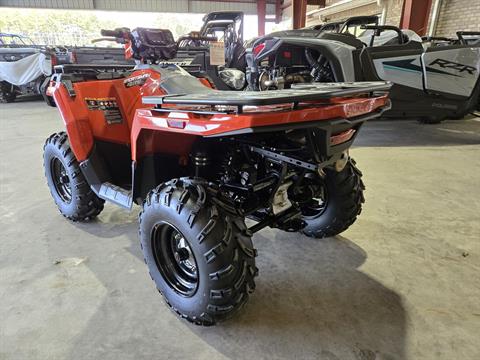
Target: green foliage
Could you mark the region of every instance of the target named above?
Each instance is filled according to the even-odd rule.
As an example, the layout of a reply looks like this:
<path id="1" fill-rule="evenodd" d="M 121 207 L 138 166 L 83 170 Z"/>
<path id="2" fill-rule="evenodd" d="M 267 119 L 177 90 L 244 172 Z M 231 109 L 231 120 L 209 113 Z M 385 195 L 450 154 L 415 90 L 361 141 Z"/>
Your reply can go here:
<path id="1" fill-rule="evenodd" d="M 152 25 L 157 28 L 167 29 L 171 30 L 175 38 L 178 38 L 179 36 L 187 34 L 194 30 L 200 30 L 203 22 L 202 19 L 203 15 L 197 14 L 195 17 L 190 14 L 160 13 L 162 14 L 156 14 L 155 19 Z"/>
<path id="2" fill-rule="evenodd" d="M 193 30 L 199 30 L 202 24 L 202 14 L 180 14 L 170 13 L 108 12 L 73 10 L 12 9 L 8 8 L 2 8 L 0 19 L 0 32 L 16 33 L 30 37 L 36 44 L 57 45 L 92 45 L 91 40 L 100 37 L 100 29 L 112 29 L 120 27 L 128 27 L 133 28 L 138 26 L 170 29 L 175 38 L 188 33 Z M 116 46 L 112 43 L 103 42 L 98 46 Z"/>
<path id="3" fill-rule="evenodd" d="M 121 26 L 114 21 L 100 20 L 93 12 L 83 11 L 41 10 L 11 9 L 2 9 L 2 15 L 0 18 L 0 32 L 16 33 L 30 37 L 35 42 L 40 44 L 57 45 L 89 45 L 92 38 L 100 37 L 100 29 L 105 28 L 113 28 Z"/>

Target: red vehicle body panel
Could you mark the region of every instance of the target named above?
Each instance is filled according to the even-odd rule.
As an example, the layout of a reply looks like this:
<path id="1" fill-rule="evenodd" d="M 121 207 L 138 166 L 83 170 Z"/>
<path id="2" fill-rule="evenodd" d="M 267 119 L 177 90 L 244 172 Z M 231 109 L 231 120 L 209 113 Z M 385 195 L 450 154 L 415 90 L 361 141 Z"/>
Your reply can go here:
<path id="1" fill-rule="evenodd" d="M 142 96 L 159 95 L 165 94 L 159 86 L 161 81 L 160 74 L 150 69 L 134 71 L 129 77 L 111 80 L 99 80 L 78 82 L 73 84 L 75 96 L 70 96 L 64 83 L 52 83 L 49 91 L 54 97 L 63 118 L 73 151 L 78 161 L 87 160 L 96 139 L 130 146 L 132 159 L 136 161 L 146 155 L 159 152 L 178 155 L 182 158 L 188 155 L 196 137 L 220 135 L 238 130 L 274 125 L 281 125 L 342 118 L 349 118 L 366 114 L 387 105 L 388 101 L 387 95 L 370 98 L 334 98 L 327 101 L 302 104 L 295 111 L 289 106 L 267 106 L 250 108 L 239 114 L 205 114 L 179 111 L 174 106 L 164 107 L 162 112 L 154 110 L 151 106 L 142 104 Z M 120 123 L 108 123 L 102 110 L 90 110 L 87 102 L 90 98 L 99 101 L 115 101 L 123 119 Z M 126 87 L 126 80 L 143 74 L 147 80 L 141 85 Z"/>

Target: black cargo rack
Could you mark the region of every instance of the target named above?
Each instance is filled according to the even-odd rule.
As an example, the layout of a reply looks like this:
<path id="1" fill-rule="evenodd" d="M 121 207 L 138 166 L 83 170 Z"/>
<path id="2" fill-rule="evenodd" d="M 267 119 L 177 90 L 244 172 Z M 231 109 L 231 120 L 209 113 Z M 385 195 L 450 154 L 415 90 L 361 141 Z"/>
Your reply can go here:
<path id="1" fill-rule="evenodd" d="M 390 88 L 392 83 L 386 82 L 357 82 L 353 83 L 306 84 L 290 89 L 266 91 L 261 92 L 255 91 L 228 91 L 212 90 L 201 93 L 189 94 L 177 94 L 158 96 L 149 96 L 143 97 L 143 103 L 154 105 L 160 110 L 163 104 L 179 105 L 202 106 L 219 106 L 236 107 L 238 114 L 242 112 L 244 106 L 262 106 L 286 104 L 292 104 L 292 108 L 297 108 L 298 104 L 304 102 L 329 99 L 336 97 L 345 97 L 376 92 L 387 92 Z"/>
<path id="2" fill-rule="evenodd" d="M 116 65 L 92 64 L 64 64 L 62 65 L 58 65 L 54 67 L 54 72 L 51 77 L 52 80 L 56 82 L 62 82 L 65 86 L 72 97 L 76 95 L 73 87 L 73 83 L 94 80 L 108 80 L 124 78 L 129 75 L 136 65 L 130 65 L 120 64 Z"/>
<path id="3" fill-rule="evenodd" d="M 119 71 L 126 71 L 133 70 L 135 66 L 134 64 L 130 65 L 126 64 L 65 64 L 61 65 L 56 65 L 54 68 L 54 72 L 63 74 L 82 73 L 101 73 Z"/>

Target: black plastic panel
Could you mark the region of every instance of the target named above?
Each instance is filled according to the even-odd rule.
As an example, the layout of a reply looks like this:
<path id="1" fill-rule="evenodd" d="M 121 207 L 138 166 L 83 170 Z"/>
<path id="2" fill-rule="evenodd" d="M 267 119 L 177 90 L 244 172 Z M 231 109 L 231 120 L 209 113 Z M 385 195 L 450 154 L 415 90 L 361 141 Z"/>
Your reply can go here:
<path id="1" fill-rule="evenodd" d="M 143 103 L 159 105 L 164 104 L 203 105 L 247 106 L 260 106 L 320 100 L 336 97 L 340 97 L 364 94 L 375 91 L 388 91 L 392 85 L 387 82 L 367 82 L 365 83 L 358 82 L 354 83 L 333 83 L 323 84 L 319 83 L 311 84 L 307 84 L 290 89 L 259 92 L 253 91 L 244 91 L 240 92 L 212 90 L 200 93 L 181 95 L 149 96 L 143 98 Z"/>

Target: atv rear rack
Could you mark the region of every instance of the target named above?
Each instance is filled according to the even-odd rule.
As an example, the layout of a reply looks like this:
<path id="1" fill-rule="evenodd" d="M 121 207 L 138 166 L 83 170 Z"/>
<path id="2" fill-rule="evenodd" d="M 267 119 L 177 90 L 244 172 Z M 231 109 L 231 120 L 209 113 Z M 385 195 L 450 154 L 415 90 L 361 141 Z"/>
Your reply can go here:
<path id="1" fill-rule="evenodd" d="M 128 71 L 134 69 L 135 65 L 121 64 L 64 64 L 62 65 L 57 65 L 53 68 L 55 73 L 63 73 L 67 74 L 76 73 L 99 73 L 109 71 Z"/>
<path id="2" fill-rule="evenodd" d="M 242 113 L 244 105 L 253 107 L 264 106 L 291 104 L 293 109 L 298 108 L 299 103 L 320 101 L 335 98 L 355 96 L 377 92 L 387 92 L 390 88 L 392 83 L 386 82 L 356 82 L 354 83 L 330 83 L 306 84 L 289 89 L 259 92 L 255 91 L 245 91 L 241 92 L 212 90 L 203 93 L 189 94 L 177 94 L 157 96 L 147 96 L 143 97 L 143 104 L 155 105 L 157 110 L 170 111 L 179 111 L 183 108 L 166 108 L 162 109 L 162 105 L 213 106 L 237 107 L 237 113 Z M 183 109 L 183 111 L 196 112 L 204 112 L 199 109 Z M 217 113 L 210 110 L 207 111 L 210 113 Z"/>

